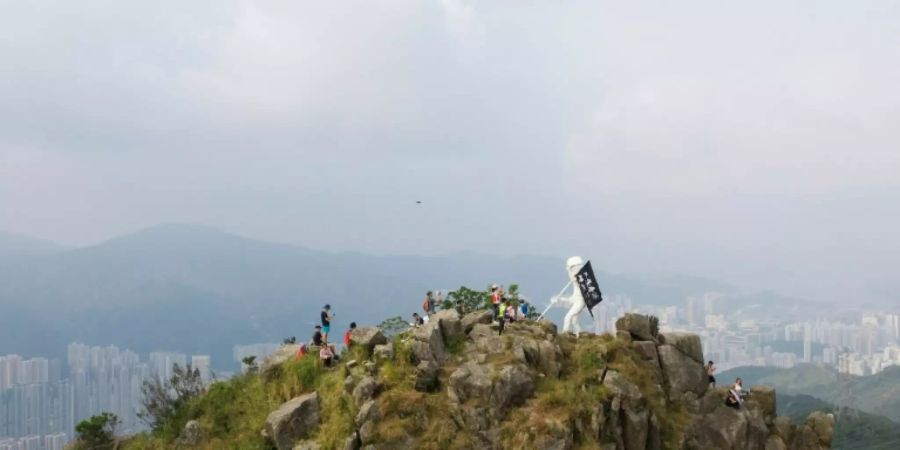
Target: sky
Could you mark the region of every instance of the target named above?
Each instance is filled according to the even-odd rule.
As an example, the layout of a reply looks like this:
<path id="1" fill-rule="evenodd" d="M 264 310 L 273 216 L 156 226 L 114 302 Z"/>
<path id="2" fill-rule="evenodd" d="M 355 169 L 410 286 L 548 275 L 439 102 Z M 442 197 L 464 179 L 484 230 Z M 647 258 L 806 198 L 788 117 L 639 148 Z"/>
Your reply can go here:
<path id="1" fill-rule="evenodd" d="M 900 271 L 900 83 L 900 4 L 894 1 L 600 2 L 349 1 L 345 2 L 155 1 L 0 1 L 0 230 L 83 246 L 166 221 L 210 225 L 247 236 L 329 250 L 433 255 L 463 251 L 564 256 L 580 253 L 608 272 L 683 273 L 721 279 L 752 289 L 775 289 L 790 295 L 831 302 L 857 299 L 897 301 Z"/>

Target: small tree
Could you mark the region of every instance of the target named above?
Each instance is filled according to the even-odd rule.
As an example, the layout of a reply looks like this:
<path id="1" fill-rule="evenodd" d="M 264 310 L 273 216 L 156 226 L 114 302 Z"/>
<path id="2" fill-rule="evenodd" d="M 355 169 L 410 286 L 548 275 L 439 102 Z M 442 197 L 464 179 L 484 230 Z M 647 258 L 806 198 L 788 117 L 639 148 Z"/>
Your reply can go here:
<path id="1" fill-rule="evenodd" d="M 145 410 L 137 414 L 139 418 L 154 430 L 159 429 L 192 399 L 205 392 L 205 386 L 201 377 L 199 369 L 192 368 L 190 364 L 182 367 L 175 363 L 173 367 L 173 376 L 165 382 L 158 377 L 153 377 L 143 383 L 142 390 L 143 397 L 142 404 Z"/>
<path id="2" fill-rule="evenodd" d="M 83 448 L 93 450 L 100 450 L 113 449 L 115 445 L 115 431 L 120 422 L 116 414 L 105 412 L 101 414 L 93 416 L 88 419 L 82 421 L 76 425 L 75 430 L 77 434 L 78 443 Z"/>
<path id="3" fill-rule="evenodd" d="M 408 329 L 410 324 L 404 320 L 401 316 L 397 316 L 385 320 L 377 326 L 388 339 Z"/>
<path id="4" fill-rule="evenodd" d="M 467 311 L 473 311 L 479 309 L 490 308 L 490 290 L 478 291 L 471 289 L 465 286 L 462 286 L 458 289 L 449 293 L 448 294 L 448 299 L 453 299 L 453 305 L 458 300 L 462 300 L 464 309 Z"/>

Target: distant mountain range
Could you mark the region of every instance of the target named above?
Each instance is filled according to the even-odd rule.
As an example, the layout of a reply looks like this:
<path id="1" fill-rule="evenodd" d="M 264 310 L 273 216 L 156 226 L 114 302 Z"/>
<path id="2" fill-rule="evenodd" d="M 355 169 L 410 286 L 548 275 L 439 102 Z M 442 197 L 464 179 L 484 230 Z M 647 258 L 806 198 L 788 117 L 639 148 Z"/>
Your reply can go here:
<path id="1" fill-rule="evenodd" d="M 376 256 L 354 253 L 332 253 L 245 238 L 202 226 L 171 224 L 158 226 L 88 247 L 72 249 L 34 240 L 3 237 L 0 246 L 0 354 L 63 356 L 66 344 L 76 339 L 94 345 L 113 344 L 138 351 L 167 350 L 212 354 L 216 367 L 231 367 L 231 349 L 234 344 L 280 340 L 291 335 L 306 340 L 323 304 L 331 303 L 337 315 L 333 328 L 340 334 L 350 321 L 375 324 L 384 318 L 416 312 L 427 289 L 452 289 L 464 285 L 480 289 L 492 283 L 519 283 L 524 294 L 542 305 L 567 282 L 562 258 L 526 256 L 507 258 L 470 254 L 435 257 L 403 256 Z M 728 290 L 728 285 L 694 277 L 632 277 L 601 273 L 597 275 L 606 293 L 627 293 L 640 303 L 681 304 L 686 295 L 713 290 Z"/>
<path id="2" fill-rule="evenodd" d="M 720 373 L 717 377 L 721 383 L 731 383 L 737 377 L 742 377 L 745 386 L 762 384 L 774 387 L 780 394 L 807 395 L 841 406 L 850 406 L 861 411 L 885 417 L 900 424 L 900 367 L 895 366 L 889 367 L 875 375 L 862 377 L 852 376 L 844 384 L 833 369 L 810 364 L 802 364 L 789 369 L 769 367 L 739 367 Z"/>
<path id="3" fill-rule="evenodd" d="M 60 252 L 67 249 L 66 247 L 49 241 L 38 239 L 7 233 L 0 231 L 0 261 L 9 260 L 14 260 L 51 254 Z"/>

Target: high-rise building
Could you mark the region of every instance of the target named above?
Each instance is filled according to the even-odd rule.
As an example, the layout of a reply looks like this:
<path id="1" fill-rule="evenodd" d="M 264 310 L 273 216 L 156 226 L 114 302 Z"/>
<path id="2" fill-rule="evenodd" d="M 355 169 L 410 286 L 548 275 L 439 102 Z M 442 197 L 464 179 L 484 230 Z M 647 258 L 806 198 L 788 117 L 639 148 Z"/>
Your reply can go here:
<path id="1" fill-rule="evenodd" d="M 68 439 L 65 433 L 58 433 L 44 436 L 44 450 L 64 450 Z"/>
<path id="2" fill-rule="evenodd" d="M 804 326 L 803 353 L 803 362 L 808 363 L 812 361 L 812 329 L 811 324 L 807 322 Z"/>

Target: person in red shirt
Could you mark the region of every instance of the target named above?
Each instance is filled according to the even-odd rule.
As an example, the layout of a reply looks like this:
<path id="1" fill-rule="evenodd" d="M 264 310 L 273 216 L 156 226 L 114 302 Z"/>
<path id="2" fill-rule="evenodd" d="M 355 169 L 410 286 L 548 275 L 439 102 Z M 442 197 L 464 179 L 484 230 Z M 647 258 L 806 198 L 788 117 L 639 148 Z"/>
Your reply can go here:
<path id="1" fill-rule="evenodd" d="M 350 324 L 350 328 L 345 332 L 344 337 L 344 342 L 345 348 L 349 350 L 351 343 L 351 338 L 352 332 L 357 326 L 355 322 L 351 322 Z"/>
<path id="2" fill-rule="evenodd" d="M 497 321 L 500 319 L 499 314 L 500 314 L 499 307 L 502 300 L 501 292 L 498 286 L 495 284 L 491 286 L 491 298 L 493 317 L 493 321 Z"/>

